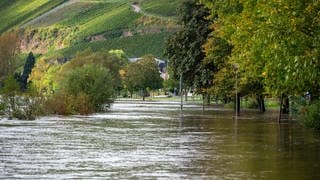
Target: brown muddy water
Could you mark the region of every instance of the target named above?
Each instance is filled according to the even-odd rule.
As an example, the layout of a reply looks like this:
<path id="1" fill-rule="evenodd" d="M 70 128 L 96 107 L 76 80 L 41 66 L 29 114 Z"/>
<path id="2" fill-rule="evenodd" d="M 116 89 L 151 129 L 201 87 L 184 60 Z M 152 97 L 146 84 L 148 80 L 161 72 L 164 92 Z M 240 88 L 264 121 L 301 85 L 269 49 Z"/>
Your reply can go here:
<path id="1" fill-rule="evenodd" d="M 320 136 L 310 130 L 303 129 L 297 122 L 277 124 L 275 112 L 262 115 L 254 112 L 248 113 L 242 113 L 238 119 L 234 119 L 232 111 L 218 108 L 207 108 L 203 112 L 201 106 L 188 104 L 181 114 L 179 103 L 172 102 L 131 102 L 119 101 L 114 104 L 109 112 L 87 116 L 61 116 L 43 117 L 35 121 L 0 120 L 0 179 L 66 179 L 70 178 L 97 179 L 320 179 Z"/>

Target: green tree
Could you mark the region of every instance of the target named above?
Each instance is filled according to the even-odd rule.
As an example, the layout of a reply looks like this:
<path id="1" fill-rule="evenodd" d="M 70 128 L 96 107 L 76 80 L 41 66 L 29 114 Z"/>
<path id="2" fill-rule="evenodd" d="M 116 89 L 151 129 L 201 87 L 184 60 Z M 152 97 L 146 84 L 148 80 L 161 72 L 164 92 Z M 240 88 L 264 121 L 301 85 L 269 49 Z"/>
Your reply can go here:
<path id="1" fill-rule="evenodd" d="M 98 64 L 108 69 L 109 69 L 110 72 L 113 78 L 112 84 L 115 89 L 115 90 L 119 90 L 122 87 L 120 75 L 120 71 L 124 65 L 125 65 L 129 62 L 122 51 L 115 51 L 115 50 L 108 52 L 92 52 L 92 50 L 88 49 L 86 51 L 80 52 L 72 59 L 63 65 L 60 71 L 60 73 L 59 77 L 63 77 L 65 73 L 67 73 L 77 67 L 81 67 L 87 64 Z"/>
<path id="2" fill-rule="evenodd" d="M 158 66 L 153 56 L 144 56 L 143 58 L 137 61 L 127 65 L 124 70 L 125 70 L 124 81 L 126 87 L 129 91 L 132 98 L 132 93 L 135 91 L 141 90 L 143 99 L 144 100 L 147 93 L 147 89 L 153 90 L 160 89 L 162 86 L 163 79 L 160 76 L 160 74 Z"/>
<path id="3" fill-rule="evenodd" d="M 241 75 L 241 84 L 244 91 L 250 91 L 260 94 L 264 92 L 283 97 L 285 102 L 284 111 L 288 111 L 288 95 L 297 95 L 302 94 L 307 91 L 311 92 L 313 98 L 319 96 L 319 72 L 320 64 L 318 63 L 319 53 L 319 40 L 320 34 L 318 30 L 320 28 L 318 11 L 320 6 L 320 2 L 308 0 L 300 1 L 296 0 L 292 1 L 284 0 L 280 1 L 230 1 L 226 3 L 220 0 L 214 1 L 202 0 L 211 10 L 212 14 L 218 14 L 219 19 L 214 26 L 218 35 L 227 40 L 234 46 L 230 61 L 239 64 Z"/>
<path id="4" fill-rule="evenodd" d="M 27 84 L 30 73 L 31 73 L 35 63 L 35 57 L 34 57 L 32 52 L 31 51 L 28 55 L 26 62 L 24 66 L 23 73 L 22 73 L 20 81 L 21 85 L 21 89 L 24 90 L 27 88 Z"/>
<path id="5" fill-rule="evenodd" d="M 208 63 L 204 64 L 202 63 L 205 56 L 202 46 L 204 45 L 211 30 L 210 30 L 209 26 L 212 22 L 206 17 L 209 16 L 209 10 L 204 7 L 203 5 L 199 4 L 197 0 L 183 0 L 180 5 L 178 9 L 179 21 L 182 29 L 168 38 L 166 43 L 165 52 L 169 60 L 170 67 L 173 72 L 173 78 L 178 79 L 182 74 L 184 83 L 188 86 L 196 89 L 199 93 L 206 92 L 205 88 L 206 89 L 211 86 L 212 82 L 213 70 L 215 68 Z"/>
<path id="6" fill-rule="evenodd" d="M 114 90 L 112 83 L 113 80 L 110 71 L 104 67 L 98 65 L 92 64 L 87 64 L 83 66 L 75 68 L 75 69 L 69 72 L 63 81 L 62 88 L 67 94 L 72 95 L 81 99 L 85 99 L 87 95 L 90 102 L 94 107 L 96 111 L 104 110 L 104 104 L 110 104 L 112 101 Z M 76 101 L 77 103 L 81 103 L 80 101 Z"/>
<path id="7" fill-rule="evenodd" d="M 65 58 L 61 55 L 56 55 L 52 57 L 40 57 L 37 61 L 33 68 L 31 73 L 28 78 L 33 84 L 37 90 L 39 92 L 44 95 L 49 95 L 53 93 L 58 87 L 57 79 L 57 75 L 60 70 L 62 65 L 64 65 L 60 61 L 60 59 L 64 59 Z"/>

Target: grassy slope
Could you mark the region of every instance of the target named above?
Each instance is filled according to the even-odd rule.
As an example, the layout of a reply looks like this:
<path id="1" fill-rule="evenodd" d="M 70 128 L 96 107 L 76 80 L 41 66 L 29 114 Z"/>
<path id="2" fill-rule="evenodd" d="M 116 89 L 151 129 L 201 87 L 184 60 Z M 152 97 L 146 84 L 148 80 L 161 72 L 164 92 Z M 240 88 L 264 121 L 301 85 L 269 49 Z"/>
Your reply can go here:
<path id="1" fill-rule="evenodd" d="M 145 11 L 147 13 L 154 14 L 160 16 L 167 17 L 176 16 L 177 14 L 176 8 L 178 7 L 179 1 L 180 0 L 144 0 L 141 2 L 141 6 L 144 12 Z"/>
<path id="2" fill-rule="evenodd" d="M 92 35 L 97 34 L 116 29 L 127 29 L 134 25 L 135 21 L 141 16 L 138 14 L 133 12 L 127 4 L 120 4 L 117 3 L 113 4 L 105 4 L 105 6 L 102 4 L 98 6 L 103 7 L 107 7 L 102 9 L 104 13 L 98 14 L 98 16 L 85 22 L 81 23 L 80 23 L 79 29 L 80 28 L 79 36 L 84 37 Z"/>
<path id="3" fill-rule="evenodd" d="M 1 0 L 0 7 L 1 5 L 0 12 L 1 16 L 0 17 L 0 34 L 12 28 L 22 24 L 38 16 L 55 7 L 65 1 L 66 0 L 35 0 L 31 1 L 21 0 Z"/>
<path id="4" fill-rule="evenodd" d="M 127 29 L 134 26 L 135 22 L 141 15 L 133 12 L 129 5 L 127 1 L 122 0 L 118 0 L 110 1 L 111 0 L 102 2 L 98 1 L 81 1 L 74 3 L 68 5 L 56 11 L 51 13 L 31 24 L 31 26 L 36 27 L 52 26 L 57 24 L 62 25 L 61 27 L 65 26 L 72 27 L 78 27 L 79 31 L 77 33 L 78 38 L 85 38 L 94 35 L 99 34 L 113 30 L 123 29 Z"/>
<path id="5" fill-rule="evenodd" d="M 60 23 L 62 21 L 66 21 L 64 20 L 79 16 L 79 13 L 81 16 L 81 13 L 86 11 L 92 8 L 96 3 L 84 1 L 79 1 L 81 2 L 77 2 L 67 5 L 63 5 L 62 7 L 55 11 L 47 14 L 42 17 L 38 18 L 34 21 L 29 24 L 29 26 L 34 27 L 45 27 Z"/>
<path id="6" fill-rule="evenodd" d="M 81 0 L 70 5 L 60 9 L 31 24 L 31 27 L 37 28 L 40 27 L 53 27 L 57 25 L 60 29 L 66 27 L 77 27 L 77 31 L 73 32 L 75 39 L 83 40 L 85 38 L 94 35 L 111 31 L 137 28 L 137 23 L 142 14 L 133 12 L 130 4 L 136 0 Z M 165 38 L 170 34 L 162 31 L 162 33 L 149 34 L 123 38 L 108 38 L 104 41 L 94 42 L 78 42 L 65 49 L 56 51 L 62 53 L 68 56 L 72 56 L 76 51 L 80 51 L 89 47 L 94 50 L 107 49 L 122 49 L 127 52 L 128 56 L 132 57 L 136 57 L 148 54 L 153 54 L 159 57 L 163 58 L 163 47 Z M 34 0 L 30 1 L 22 0 L 0 0 L 0 13 L 5 15 L 0 18 L 0 22 L 9 22 L 7 23 L 0 23 L 0 33 L 14 26 L 21 25 L 25 23 L 62 3 L 68 0 Z M 175 10 L 179 0 L 141 0 L 142 9 L 147 13 L 161 17 L 171 17 L 176 15 Z M 139 28 L 143 28 L 140 21 Z"/>
<path id="7" fill-rule="evenodd" d="M 69 57 L 74 55 L 76 52 L 81 51 L 85 49 L 90 48 L 94 51 L 105 50 L 117 49 L 121 49 L 125 51 L 129 57 L 140 57 L 147 54 L 152 54 L 159 58 L 163 58 L 164 40 L 168 37 L 169 33 L 156 33 L 158 34 L 139 35 L 130 37 L 115 39 L 108 40 L 88 43 L 80 43 L 68 48 L 55 52 L 61 53 L 65 56 Z"/>
<path id="8" fill-rule="evenodd" d="M 88 9 L 78 14 L 76 14 L 72 17 L 66 19 L 59 23 L 65 26 L 78 26 L 79 30 L 78 35 L 81 37 L 86 37 L 92 35 L 114 30 L 134 28 L 135 24 L 142 15 L 137 13 L 133 12 L 127 1 L 115 0 L 114 3 L 106 2 L 108 3 L 99 3 Z M 129 57 L 138 57 L 147 54 L 152 54 L 160 58 L 163 58 L 163 54 L 164 42 L 166 38 L 171 33 L 159 33 L 135 36 L 132 37 L 108 39 L 104 41 L 92 42 L 84 42 L 78 43 L 68 48 L 56 51 L 66 56 L 72 56 L 77 52 L 89 48 L 95 51 L 106 49 L 108 50 L 113 49 L 122 49 L 127 53 Z M 163 7 L 160 9 L 169 9 L 175 12 L 176 7 L 178 0 L 174 1 L 174 6 L 170 9 L 169 6 L 172 6 L 172 3 L 166 4 L 167 0 L 160 0 L 160 4 L 158 1 L 153 1 L 158 6 Z M 153 5 L 151 1 L 147 1 L 144 7 L 149 7 Z M 165 12 L 159 15 L 168 16 L 174 15 Z M 155 13 L 154 11 L 149 13 Z"/>

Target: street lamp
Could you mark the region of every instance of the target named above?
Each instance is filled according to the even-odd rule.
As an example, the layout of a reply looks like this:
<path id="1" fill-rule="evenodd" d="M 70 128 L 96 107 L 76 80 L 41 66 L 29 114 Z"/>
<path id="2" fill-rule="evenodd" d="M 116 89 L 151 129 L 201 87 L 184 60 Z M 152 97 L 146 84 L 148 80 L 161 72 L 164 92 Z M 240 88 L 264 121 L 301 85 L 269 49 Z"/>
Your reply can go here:
<path id="1" fill-rule="evenodd" d="M 235 64 L 233 65 L 236 77 L 236 80 L 235 84 L 236 94 L 235 98 L 236 98 L 235 102 L 236 104 L 235 109 L 236 107 L 235 111 L 235 115 L 237 118 L 238 114 L 238 107 L 239 109 L 238 104 L 238 71 L 239 67 L 238 64 Z"/>
<path id="2" fill-rule="evenodd" d="M 182 79 L 183 81 L 182 77 L 183 79 L 182 74 L 181 72 L 180 77 L 180 94 L 181 98 L 180 107 L 182 112 L 183 108 L 183 101 L 182 90 L 183 86 L 182 85 Z"/>

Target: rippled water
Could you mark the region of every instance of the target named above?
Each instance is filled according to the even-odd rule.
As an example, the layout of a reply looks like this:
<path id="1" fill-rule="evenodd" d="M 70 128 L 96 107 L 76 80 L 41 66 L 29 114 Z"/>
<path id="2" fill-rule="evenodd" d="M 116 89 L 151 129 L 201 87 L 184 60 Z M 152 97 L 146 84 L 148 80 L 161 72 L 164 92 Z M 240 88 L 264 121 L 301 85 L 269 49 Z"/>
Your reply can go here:
<path id="1" fill-rule="evenodd" d="M 320 178 L 320 138 L 312 132 L 304 129 L 295 123 L 278 124 L 274 114 L 262 115 L 253 112 L 242 114 L 238 120 L 233 119 L 231 111 L 226 111 L 220 108 L 208 108 L 202 112 L 202 107 L 195 105 L 187 105 L 182 114 L 179 109 L 179 104 L 166 102 L 116 102 L 109 113 L 97 114 L 91 116 L 53 117 L 45 117 L 35 121 L 0 120 L 0 178 L 11 179 L 36 179 L 94 178 L 129 179 L 225 179 L 315 179 Z"/>

